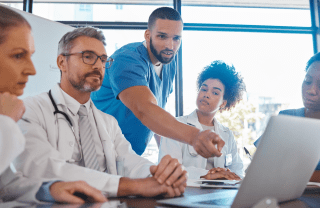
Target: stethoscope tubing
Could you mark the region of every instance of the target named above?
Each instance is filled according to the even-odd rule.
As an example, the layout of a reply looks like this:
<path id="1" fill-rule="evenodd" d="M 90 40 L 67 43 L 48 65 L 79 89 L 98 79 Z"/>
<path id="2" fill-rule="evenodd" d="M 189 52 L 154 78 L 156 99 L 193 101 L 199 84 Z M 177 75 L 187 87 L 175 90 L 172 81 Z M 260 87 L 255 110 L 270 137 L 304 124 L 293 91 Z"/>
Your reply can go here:
<path id="1" fill-rule="evenodd" d="M 52 104 L 55 110 L 53 113 L 56 117 L 56 114 L 60 114 L 59 113 L 64 116 L 64 117 L 67 121 L 69 126 L 71 129 L 73 133 L 77 144 L 79 148 L 80 154 L 80 158 L 81 159 L 77 160 L 72 159 L 68 161 L 71 162 L 79 162 L 83 159 L 83 155 L 82 150 L 80 143 L 77 138 L 75 134 L 74 128 L 71 120 L 68 115 L 64 112 L 59 110 L 52 96 L 51 91 L 50 89 L 48 94 Z M 58 117 L 57 120 L 59 120 Z"/>

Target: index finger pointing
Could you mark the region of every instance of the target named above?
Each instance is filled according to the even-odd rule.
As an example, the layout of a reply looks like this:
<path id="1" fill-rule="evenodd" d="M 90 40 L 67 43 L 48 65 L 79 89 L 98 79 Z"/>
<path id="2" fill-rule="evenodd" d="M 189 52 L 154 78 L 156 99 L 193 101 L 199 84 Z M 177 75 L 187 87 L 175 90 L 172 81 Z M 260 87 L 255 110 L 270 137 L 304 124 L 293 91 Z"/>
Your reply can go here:
<path id="1" fill-rule="evenodd" d="M 211 137 L 212 135 L 212 142 L 213 144 L 217 144 L 217 149 L 220 153 L 222 149 L 225 144 L 225 143 L 220 137 L 220 136 L 212 132 L 214 134 L 210 134 Z"/>
<path id="2" fill-rule="evenodd" d="M 211 141 L 210 140 L 206 146 L 205 146 L 208 152 L 210 152 L 212 158 L 212 156 L 220 157 L 222 154 L 221 152 L 216 149 L 218 148 L 216 148 L 214 143 Z"/>

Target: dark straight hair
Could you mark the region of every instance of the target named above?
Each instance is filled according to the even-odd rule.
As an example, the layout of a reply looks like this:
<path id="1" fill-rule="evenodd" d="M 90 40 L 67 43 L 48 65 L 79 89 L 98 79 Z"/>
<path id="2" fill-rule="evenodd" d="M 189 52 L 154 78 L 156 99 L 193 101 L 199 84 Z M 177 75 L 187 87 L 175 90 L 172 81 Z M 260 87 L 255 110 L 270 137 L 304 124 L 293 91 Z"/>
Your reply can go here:
<path id="1" fill-rule="evenodd" d="M 165 19 L 169 20 L 180 21 L 182 22 L 182 19 L 180 15 L 175 9 L 168 7 L 160 7 L 153 11 L 149 17 L 148 24 L 148 29 L 151 30 L 155 23 L 157 19 Z"/>

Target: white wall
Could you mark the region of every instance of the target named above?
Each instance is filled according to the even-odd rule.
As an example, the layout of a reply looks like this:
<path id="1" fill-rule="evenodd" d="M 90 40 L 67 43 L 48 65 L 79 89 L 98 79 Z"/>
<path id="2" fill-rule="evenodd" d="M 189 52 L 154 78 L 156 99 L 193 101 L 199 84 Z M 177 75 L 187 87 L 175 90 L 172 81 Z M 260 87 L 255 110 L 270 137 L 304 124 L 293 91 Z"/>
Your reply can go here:
<path id="1" fill-rule="evenodd" d="M 54 85 L 60 81 L 60 71 L 57 66 L 56 62 L 57 54 L 58 43 L 61 38 L 65 33 L 74 29 L 74 28 L 66 25 L 45 19 L 16 9 L 10 8 L 19 13 L 28 21 L 31 26 L 35 42 L 35 52 L 32 58 L 37 72 L 36 76 L 29 76 L 29 80 L 22 96 L 20 97 L 22 98 L 39 94 L 39 93 L 49 91 Z"/>

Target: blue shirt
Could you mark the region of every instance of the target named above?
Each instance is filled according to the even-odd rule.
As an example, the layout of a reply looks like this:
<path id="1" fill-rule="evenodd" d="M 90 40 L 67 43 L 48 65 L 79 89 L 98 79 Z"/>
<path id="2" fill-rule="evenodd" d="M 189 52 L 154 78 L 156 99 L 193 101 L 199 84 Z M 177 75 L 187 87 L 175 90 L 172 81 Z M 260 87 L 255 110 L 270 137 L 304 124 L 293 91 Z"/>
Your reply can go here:
<path id="1" fill-rule="evenodd" d="M 305 108 L 301 108 L 299 109 L 290 109 L 282 111 L 279 112 L 279 116 L 280 114 L 284 115 L 288 115 L 300 117 L 305 117 Z M 261 137 L 257 139 L 254 143 L 255 146 L 258 146 Z M 320 170 L 320 160 L 316 168 L 316 170 Z"/>
<path id="2" fill-rule="evenodd" d="M 101 90 L 91 93 L 91 98 L 97 108 L 106 113 L 114 116 L 117 120 L 124 136 L 131 144 L 133 149 L 137 154 L 142 155 L 149 141 L 153 135 L 153 132 L 143 125 L 139 119 L 137 119 L 130 109 L 125 106 L 118 98 L 119 93 L 128 88 L 134 86 L 146 86 L 151 90 L 157 101 L 159 107 L 164 108 L 168 97 L 173 90 L 173 82 L 176 71 L 176 64 L 174 60 L 172 62 L 163 66 L 161 75 L 161 79 L 156 73 L 150 59 L 146 48 L 142 42 L 137 43 L 131 43 L 120 48 L 111 56 L 114 60 L 112 66 L 108 69 L 106 71 Z"/>
<path id="3" fill-rule="evenodd" d="M 40 201 L 51 202 L 55 202 L 55 201 L 50 192 L 50 186 L 54 183 L 59 181 L 51 181 L 49 182 L 44 182 L 36 194 L 36 199 Z"/>

